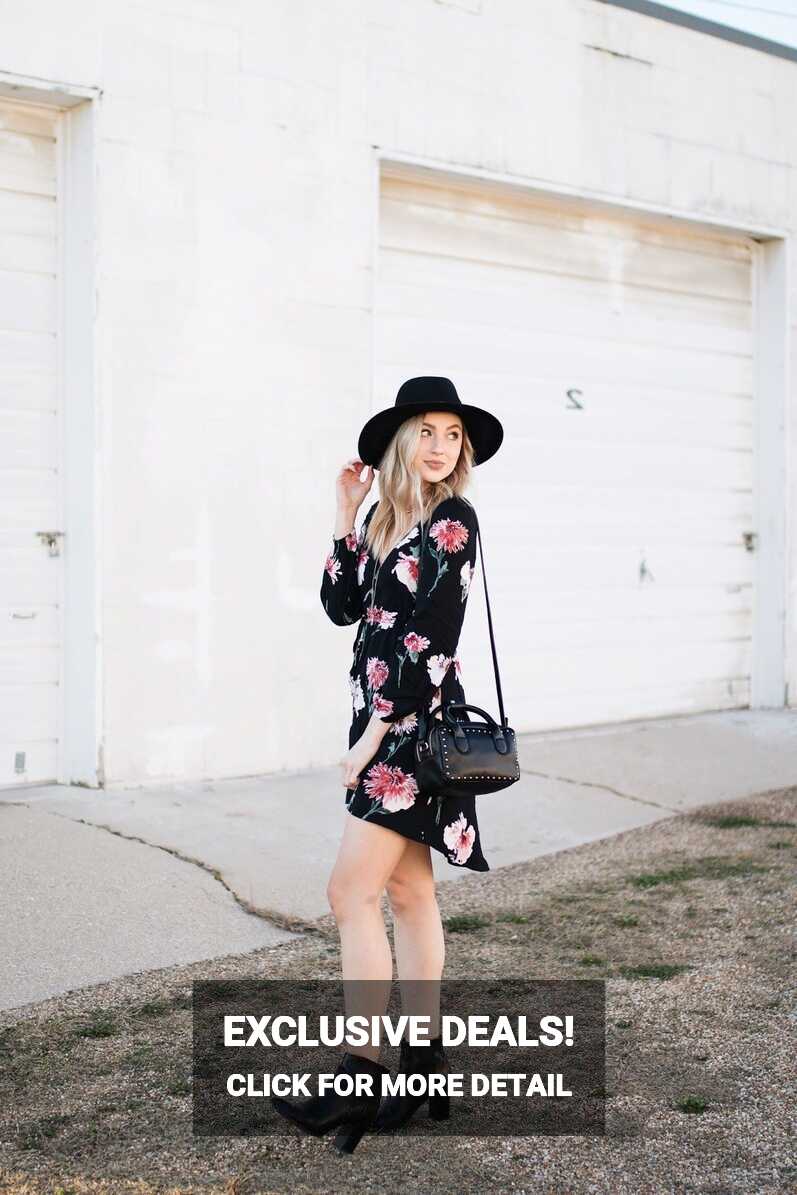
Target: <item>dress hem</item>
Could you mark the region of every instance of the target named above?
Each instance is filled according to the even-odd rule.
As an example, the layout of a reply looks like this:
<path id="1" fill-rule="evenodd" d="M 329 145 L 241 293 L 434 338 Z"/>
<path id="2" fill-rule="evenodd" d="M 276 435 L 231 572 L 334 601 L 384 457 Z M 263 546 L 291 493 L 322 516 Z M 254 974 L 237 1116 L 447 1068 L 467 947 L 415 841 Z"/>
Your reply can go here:
<path id="1" fill-rule="evenodd" d="M 386 825 L 386 827 L 408 840 L 417 842 L 433 849 L 443 856 L 448 864 L 459 871 L 468 870 L 480 873 L 490 872 L 491 868 L 485 859 L 483 867 L 469 864 L 467 861 L 459 865 L 449 858 L 448 853 L 445 849 L 436 845 L 435 843 L 397 829 L 394 825 Z M 346 804 L 346 811 L 352 816 L 365 821 L 361 814 L 354 811 L 350 806 Z M 381 824 L 377 821 L 372 824 Z"/>

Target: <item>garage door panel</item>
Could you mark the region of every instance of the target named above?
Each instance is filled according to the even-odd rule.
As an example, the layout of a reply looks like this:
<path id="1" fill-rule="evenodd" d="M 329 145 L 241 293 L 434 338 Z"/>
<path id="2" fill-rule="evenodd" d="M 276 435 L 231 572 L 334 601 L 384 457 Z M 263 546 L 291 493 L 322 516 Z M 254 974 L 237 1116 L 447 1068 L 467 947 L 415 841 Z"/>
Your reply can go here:
<path id="1" fill-rule="evenodd" d="M 637 392 L 592 388 L 589 397 L 589 410 L 582 414 L 574 411 L 560 389 L 550 386 L 523 402 L 509 402 L 503 389 L 501 399 L 509 416 L 521 419 L 534 415 L 534 442 L 604 446 L 609 440 L 617 447 L 633 451 L 637 444 L 657 444 L 664 455 L 679 446 L 718 451 L 736 450 L 750 454 L 751 431 L 750 402 L 745 399 L 734 400 L 738 418 L 719 411 L 720 400 L 713 401 L 713 395 L 687 411 L 681 396 L 671 392 L 655 402 L 641 403 Z M 721 419 L 710 417 L 712 408 Z M 583 392 L 577 399 L 584 402 Z"/>
<path id="2" fill-rule="evenodd" d="M 730 710 L 750 706 L 750 683 L 747 677 L 702 680 L 688 684 L 647 686 L 619 691 L 551 694 L 546 700 L 545 719 L 554 727 L 578 727 L 666 716 L 686 715 L 712 710 Z M 517 704 L 533 708 L 539 708 L 539 691 L 526 690 L 517 691 Z"/>
<path id="3" fill-rule="evenodd" d="M 582 203 L 564 201 L 560 197 L 526 193 L 519 186 L 515 191 L 495 189 L 488 184 L 476 185 L 469 178 L 458 181 L 437 178 L 433 180 L 411 179 L 406 174 L 401 177 L 384 173 L 381 180 L 382 201 L 386 210 L 391 201 L 405 208 L 412 204 L 420 211 L 430 208 L 439 208 L 451 222 L 471 212 L 500 220 L 510 220 L 548 228 L 552 233 L 581 232 L 587 229 L 619 239 L 628 239 L 630 224 L 610 213 L 603 213 Z M 672 245 L 674 233 L 680 246 L 691 246 L 695 251 L 741 259 L 749 256 L 750 244 L 730 234 L 726 236 L 693 225 L 664 225 L 654 217 L 638 211 L 633 222 L 633 237 L 639 243 L 663 246 Z"/>
<path id="4" fill-rule="evenodd" d="M 588 590 L 598 587 L 619 590 L 632 585 L 642 588 L 654 585 L 660 588 L 670 585 L 694 585 L 737 586 L 749 583 L 749 565 L 745 549 L 734 545 L 682 547 L 652 543 L 635 549 L 596 544 L 591 547 L 580 545 L 576 548 L 551 545 L 531 548 L 521 554 L 520 542 L 513 547 L 520 557 L 513 568 L 500 568 L 497 573 L 509 586 L 531 588 L 543 586 L 552 596 L 560 589 Z M 501 546 L 491 538 L 492 555 L 501 559 Z M 646 568 L 640 580 L 640 565 L 644 562 Z"/>
<path id="5" fill-rule="evenodd" d="M 504 329 L 488 325 L 462 327 L 455 314 L 442 307 L 435 322 L 410 315 L 384 314 L 379 325 L 379 359 L 411 373 L 428 371 L 432 366 L 415 367 L 414 362 L 449 363 L 476 375 L 484 371 L 499 380 L 508 375 L 525 378 L 529 385 L 539 385 L 556 377 L 565 388 L 579 388 L 584 392 L 592 384 L 647 385 L 653 377 L 656 385 L 691 391 L 695 389 L 747 394 L 753 391 L 753 361 L 744 355 L 715 354 L 682 348 L 664 354 L 656 345 L 623 344 L 617 340 L 607 343 L 599 338 L 574 337 L 567 327 L 558 332 L 538 329 Z"/>
<path id="6" fill-rule="evenodd" d="M 57 685 L 59 680 L 58 659 L 53 650 L 54 642 L 40 635 L 34 638 L 19 643 L 0 641 L 0 673 L 4 679 L 3 685 L 16 685 L 22 688 L 31 685 Z"/>
<path id="7" fill-rule="evenodd" d="M 526 646 L 541 644 L 548 651 L 592 646 L 598 637 L 606 644 L 620 647 L 624 644 L 633 649 L 648 648 L 653 637 L 658 651 L 667 644 L 674 645 L 712 640 L 727 642 L 746 638 L 750 615 L 749 594 L 747 603 L 739 602 L 737 608 L 721 613 L 716 612 L 717 593 L 707 590 L 714 604 L 700 613 L 689 608 L 682 615 L 674 612 L 666 591 L 662 592 L 658 612 L 648 610 L 641 612 L 633 594 L 618 594 L 615 603 L 593 605 L 571 591 L 562 593 L 563 602 L 568 600 L 570 613 L 567 622 L 551 617 L 550 610 L 532 601 L 522 604 L 515 601 L 502 604 L 502 618 L 517 617 L 526 619 L 527 631 Z"/>
<path id="8" fill-rule="evenodd" d="M 44 273 L 39 274 L 15 270 L 0 269 L 0 325 L 6 331 L 14 331 L 55 334 L 57 323 L 57 293 L 53 284 L 53 275 Z"/>
<path id="9" fill-rule="evenodd" d="M 58 124 L 58 114 L 52 109 L 34 104 L 23 103 L 0 103 L 0 129 L 7 136 L 14 134 L 29 134 L 31 138 L 54 139 Z M 23 140 L 20 144 L 20 151 L 23 155 L 28 152 Z"/>
<path id="10" fill-rule="evenodd" d="M 518 436 L 512 446 L 507 442 L 503 464 L 510 469 L 520 469 L 533 476 L 535 484 L 578 482 L 612 483 L 618 485 L 666 485 L 673 488 L 687 488 L 696 493 L 705 490 L 751 489 L 753 480 L 752 450 L 716 448 L 706 445 L 671 444 L 665 452 L 661 445 L 629 442 L 618 444 L 597 441 L 562 440 L 544 441 L 528 436 Z"/>
<path id="11" fill-rule="evenodd" d="M 21 372 L 3 368 L 0 362 L 0 412 L 55 411 L 58 399 L 56 374 Z"/>
<path id="12" fill-rule="evenodd" d="M 52 740 L 33 741 L 15 737 L 11 744 L 2 744 L 5 748 L 0 759 L 0 786 L 9 787 L 16 787 L 22 784 L 26 775 L 34 775 L 40 778 L 36 783 L 56 782 L 58 774 L 57 742 Z M 23 753 L 25 760 L 25 771 L 16 772 L 15 763 L 18 753 Z"/>
<path id="13" fill-rule="evenodd" d="M 382 288 L 382 315 L 405 316 L 410 309 L 419 319 L 438 319 L 442 312 L 485 336 L 493 328 L 545 331 L 567 328 L 574 336 L 663 348 L 686 349 L 737 355 L 752 352 L 753 340 L 747 303 L 690 302 L 688 297 L 626 289 L 607 282 L 588 284 L 569 280 L 566 286 L 551 278 L 517 271 L 498 279 L 488 267 L 474 272 L 471 263 L 463 263 L 463 270 L 428 270 L 429 278 L 422 278 L 425 263 L 421 263 L 405 277 L 391 277 L 391 255 L 387 253 Z"/>
<path id="14" fill-rule="evenodd" d="M 58 428 L 55 410 L 4 410 L 0 406 L 0 438 L 4 442 L 3 457 L 7 468 L 49 468 L 55 470 L 58 464 Z"/>
<path id="15" fill-rule="evenodd" d="M 57 352 L 56 337 L 50 333 L 24 333 L 0 329 L 0 388 L 2 388 L 2 378 L 8 372 L 28 371 L 55 376 L 57 367 Z"/>
<path id="16" fill-rule="evenodd" d="M 59 634 L 59 617 L 57 609 L 57 595 L 53 592 L 51 604 L 14 602 L 13 604 L 0 603 L 0 641 L 7 650 L 18 650 L 27 645 L 34 645 L 43 641 L 51 642 L 56 641 Z"/>
<path id="17" fill-rule="evenodd" d="M 3 235 L 33 238 L 54 242 L 57 235 L 57 204 L 52 197 L 33 195 L 0 188 L 0 231 Z"/>
<path id="18" fill-rule="evenodd" d="M 57 706 L 60 690 L 53 684 L 33 683 L 0 685 L 0 744 L 3 748 L 0 755 L 7 757 L 10 749 L 17 750 L 17 742 L 46 741 L 51 733 L 57 717 Z"/>
<path id="19" fill-rule="evenodd" d="M 740 288 L 749 285 L 749 250 L 736 257 L 707 252 L 673 238 L 669 245 L 640 244 L 617 236 L 606 236 L 593 224 L 581 230 L 561 228 L 553 236 L 550 227 L 533 222 L 462 212 L 453 220 L 450 213 L 438 207 L 386 199 L 383 204 L 385 232 L 381 243 L 389 250 L 399 250 L 406 254 L 432 254 L 438 259 L 449 257 L 476 263 L 480 261 L 582 279 L 598 279 L 621 273 L 625 284 L 722 298 L 737 298 Z"/>
<path id="20" fill-rule="evenodd" d="M 490 494 L 495 506 L 486 516 L 490 536 L 528 534 L 535 544 L 547 527 L 555 531 L 556 525 L 582 527 L 585 541 L 604 542 L 595 538 L 600 534 L 615 535 L 630 527 L 634 536 L 625 542 L 638 543 L 638 533 L 653 526 L 663 543 L 669 537 L 681 542 L 703 542 L 706 535 L 715 530 L 721 542 L 730 542 L 726 532 L 751 528 L 755 516 L 752 492 L 739 488 L 727 490 L 701 488 L 699 492 L 653 482 L 637 488 L 631 503 L 626 487 L 615 484 L 606 485 L 562 484 L 560 478 L 554 483 L 539 484 L 532 470 L 526 472 L 523 517 L 517 518 L 517 481 L 490 476 Z M 477 474 L 476 487 L 482 480 Z"/>
<path id="21" fill-rule="evenodd" d="M 0 469 L 0 529 L 7 530 L 14 528 L 22 531 L 45 529 L 55 527 L 59 509 L 58 475 L 45 467 L 23 470 L 12 468 Z"/>
<path id="22" fill-rule="evenodd" d="M 539 691 L 553 694 L 579 691 L 581 685 L 594 692 L 596 680 L 600 679 L 600 689 L 607 694 L 626 689 L 641 689 L 650 682 L 660 686 L 693 685 L 707 679 L 713 681 L 748 676 L 750 667 L 750 645 L 735 640 L 725 641 L 667 643 L 665 652 L 649 639 L 647 644 L 637 643 L 625 656 L 622 670 L 616 668 L 617 645 L 601 643 L 579 645 L 568 653 L 542 645 L 535 646 L 532 664 L 526 669 L 514 656 L 500 672 L 513 687 L 522 685 L 528 691 L 528 680 L 535 680 Z"/>
<path id="23" fill-rule="evenodd" d="M 32 534 L 16 546 L 0 547 L 0 602 L 0 606 L 9 608 L 8 618 L 14 626 L 16 619 L 27 619 L 32 611 L 56 605 L 59 599 L 59 573 L 53 566 L 54 560 L 48 554 L 47 548 Z M 51 524 L 46 524 L 42 529 L 49 529 Z"/>

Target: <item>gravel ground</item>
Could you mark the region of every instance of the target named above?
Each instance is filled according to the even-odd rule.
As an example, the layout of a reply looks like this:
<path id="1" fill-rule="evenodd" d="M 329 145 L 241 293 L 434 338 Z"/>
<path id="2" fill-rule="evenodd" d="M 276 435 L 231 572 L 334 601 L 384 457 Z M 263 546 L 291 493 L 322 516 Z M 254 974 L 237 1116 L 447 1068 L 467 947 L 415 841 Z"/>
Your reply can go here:
<path id="1" fill-rule="evenodd" d="M 311 923 L 302 940 L 212 962 L 143 973 L 0 1014 L 0 1191 L 22 1195 L 81 1195 L 85 1192 L 214 1192 L 238 1195 L 272 1192 L 482 1192 L 589 1193 L 763 1193 L 797 1191 L 797 1149 L 795 1145 L 795 906 L 797 850 L 797 788 L 721 804 L 529 862 L 439 885 L 439 902 L 447 927 L 446 977 L 606 978 L 607 982 L 607 1132 L 605 1137 L 365 1137 L 352 1157 L 339 1156 L 328 1139 L 298 1134 L 248 1138 L 194 1138 L 191 1129 L 191 980 L 203 978 L 339 978 L 337 931 L 330 916 Z"/>

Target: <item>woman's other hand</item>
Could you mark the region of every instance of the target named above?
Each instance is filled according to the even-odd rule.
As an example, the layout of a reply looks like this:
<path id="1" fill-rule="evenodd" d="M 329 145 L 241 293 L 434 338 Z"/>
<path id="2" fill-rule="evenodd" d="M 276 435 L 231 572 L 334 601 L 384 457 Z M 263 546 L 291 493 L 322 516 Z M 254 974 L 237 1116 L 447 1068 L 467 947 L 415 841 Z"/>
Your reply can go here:
<path id="1" fill-rule="evenodd" d="M 373 714 L 362 735 L 341 760 L 342 782 L 346 788 L 355 789 L 359 781 L 359 776 L 379 749 L 383 738 L 391 729 L 390 724 L 382 721 L 377 714 Z"/>
<path id="2" fill-rule="evenodd" d="M 371 487 L 374 479 L 374 471 L 372 466 L 365 466 L 363 462 L 357 458 L 353 458 L 346 463 L 336 478 L 336 498 L 338 510 L 356 513 Z M 360 481 L 360 475 L 365 468 L 364 480 Z"/>
<path id="3" fill-rule="evenodd" d="M 357 742 L 341 759 L 342 782 L 347 789 L 355 789 L 359 783 L 360 775 L 372 758 L 376 750 L 372 743 L 364 735 Z"/>

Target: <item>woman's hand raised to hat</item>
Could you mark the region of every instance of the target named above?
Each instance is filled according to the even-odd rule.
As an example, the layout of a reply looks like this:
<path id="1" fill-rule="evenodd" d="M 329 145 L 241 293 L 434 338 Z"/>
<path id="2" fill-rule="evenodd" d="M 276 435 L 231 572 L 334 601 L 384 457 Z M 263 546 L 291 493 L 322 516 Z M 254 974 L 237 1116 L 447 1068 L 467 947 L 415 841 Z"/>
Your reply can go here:
<path id="1" fill-rule="evenodd" d="M 374 470 L 372 466 L 367 466 L 357 458 L 353 458 L 344 465 L 336 479 L 336 496 L 338 509 L 347 513 L 355 513 L 365 498 L 373 483 L 374 477 Z M 360 481 L 360 475 L 365 468 L 364 480 Z"/>

